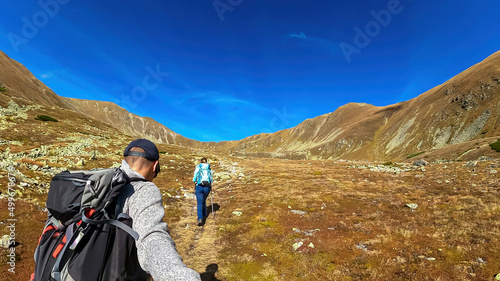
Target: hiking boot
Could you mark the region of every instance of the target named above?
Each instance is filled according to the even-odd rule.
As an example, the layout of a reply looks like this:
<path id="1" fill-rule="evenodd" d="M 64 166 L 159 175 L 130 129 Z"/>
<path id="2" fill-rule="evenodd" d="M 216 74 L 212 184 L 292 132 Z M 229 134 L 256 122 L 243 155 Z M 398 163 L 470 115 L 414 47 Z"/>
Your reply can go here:
<path id="1" fill-rule="evenodd" d="M 201 220 L 198 220 L 197 224 L 198 226 L 202 226 L 203 224 L 203 220 L 199 219 Z"/>

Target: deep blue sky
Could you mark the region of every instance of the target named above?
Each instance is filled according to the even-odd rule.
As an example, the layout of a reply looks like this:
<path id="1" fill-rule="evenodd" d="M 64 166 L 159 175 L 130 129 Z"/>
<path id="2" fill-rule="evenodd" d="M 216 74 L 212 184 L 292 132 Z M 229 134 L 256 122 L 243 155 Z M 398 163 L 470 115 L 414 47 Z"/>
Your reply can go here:
<path id="1" fill-rule="evenodd" d="M 366 1 L 302 1 L 223 0 L 193 1 L 144 0 L 140 1 L 17 0 L 1 2 L 0 50 L 26 66 L 39 79 L 61 96 L 97 100 L 112 101 L 138 115 L 151 117 L 178 133 L 193 139 L 205 141 L 235 140 L 263 132 L 272 132 L 297 125 L 304 120 L 328 113 L 349 102 L 361 102 L 384 106 L 408 100 L 445 81 L 500 49 L 500 1 L 431 1 L 412 0 Z"/>

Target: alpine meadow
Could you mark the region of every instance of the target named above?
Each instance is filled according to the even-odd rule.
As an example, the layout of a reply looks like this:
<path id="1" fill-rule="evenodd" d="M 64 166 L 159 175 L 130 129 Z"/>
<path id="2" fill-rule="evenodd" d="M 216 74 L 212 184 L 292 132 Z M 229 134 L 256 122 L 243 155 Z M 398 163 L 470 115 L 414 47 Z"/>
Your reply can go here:
<path id="1" fill-rule="evenodd" d="M 2 170 L 0 210 L 2 242 L 1 269 L 7 280 L 27 280 L 34 269 L 33 254 L 46 219 L 45 201 L 51 178 L 60 171 L 115 167 L 120 164 L 124 147 L 135 137 L 145 137 L 155 142 L 160 150 L 161 172 L 155 183 L 160 188 L 169 230 L 186 265 L 200 273 L 203 280 L 490 280 L 500 271 L 499 246 L 500 183 L 498 173 L 500 166 L 498 149 L 500 104 L 500 53 L 498 52 L 443 83 L 411 100 L 383 107 L 366 104 L 348 104 L 331 113 L 307 120 L 295 127 L 270 134 L 255 135 L 238 141 L 217 142 L 201 142 L 183 137 L 150 118 L 139 117 L 112 103 L 66 98 L 57 95 L 35 77 L 23 66 L 2 53 L 0 59 L 1 104 L 0 165 Z M 191 178 L 193 168 L 201 156 L 206 156 L 214 171 L 214 191 L 206 224 L 202 227 L 197 226 Z M 13 239 L 16 245 L 12 253 L 9 247 Z"/>

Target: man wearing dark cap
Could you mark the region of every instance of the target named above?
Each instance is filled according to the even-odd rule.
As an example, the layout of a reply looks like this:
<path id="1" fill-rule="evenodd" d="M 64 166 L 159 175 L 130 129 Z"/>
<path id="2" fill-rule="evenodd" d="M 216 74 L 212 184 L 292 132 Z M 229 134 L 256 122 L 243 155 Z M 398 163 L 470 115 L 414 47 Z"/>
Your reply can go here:
<path id="1" fill-rule="evenodd" d="M 129 189 L 122 195 L 127 197 L 122 212 L 127 214 L 132 218 L 133 222 L 132 228 L 139 234 L 139 238 L 136 242 L 137 254 L 139 262 L 143 270 L 153 277 L 154 281 L 163 280 L 201 280 L 199 274 L 185 265 L 182 260 L 175 247 L 175 244 L 167 230 L 167 224 L 163 222 L 164 212 L 161 194 L 157 186 L 152 181 L 156 177 L 160 170 L 158 149 L 151 141 L 144 139 L 138 139 L 131 142 L 124 151 L 124 159 L 120 168 L 131 178 L 143 178 L 147 181 L 132 181 Z"/>

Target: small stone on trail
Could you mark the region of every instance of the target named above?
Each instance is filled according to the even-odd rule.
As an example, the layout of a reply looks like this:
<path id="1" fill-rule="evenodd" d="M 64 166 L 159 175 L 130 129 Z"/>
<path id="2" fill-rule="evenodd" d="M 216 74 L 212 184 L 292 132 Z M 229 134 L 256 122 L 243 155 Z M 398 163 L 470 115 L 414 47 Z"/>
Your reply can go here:
<path id="1" fill-rule="evenodd" d="M 291 210 L 292 213 L 300 215 L 304 215 L 308 213 L 305 211 L 295 210 Z"/>
<path id="2" fill-rule="evenodd" d="M 195 195 L 194 193 L 186 192 L 185 194 L 184 192 L 184 197 L 188 199 L 195 199 Z"/>
<path id="3" fill-rule="evenodd" d="M 410 208 L 412 211 L 418 208 L 418 204 L 414 203 L 409 203 L 405 205 L 405 207 Z"/>
<path id="4" fill-rule="evenodd" d="M 415 166 L 420 167 L 428 165 L 428 162 L 427 161 L 420 159 L 422 160 L 418 160 L 412 164 Z"/>
<path id="5" fill-rule="evenodd" d="M 241 216 L 243 213 L 239 211 L 233 211 L 232 214 L 237 216 Z"/>
<path id="6" fill-rule="evenodd" d="M 303 242 L 301 241 L 297 243 L 294 243 L 292 246 L 294 251 L 295 251 L 303 245 Z"/>

